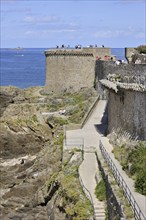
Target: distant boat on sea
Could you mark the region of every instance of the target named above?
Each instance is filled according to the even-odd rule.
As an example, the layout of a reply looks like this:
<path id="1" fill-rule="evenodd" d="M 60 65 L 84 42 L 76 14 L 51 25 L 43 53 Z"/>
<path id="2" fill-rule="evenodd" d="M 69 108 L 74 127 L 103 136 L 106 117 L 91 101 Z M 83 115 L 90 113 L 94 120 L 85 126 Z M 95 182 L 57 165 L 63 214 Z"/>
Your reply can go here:
<path id="1" fill-rule="evenodd" d="M 25 55 L 21 54 L 17 54 L 14 56 L 20 56 L 21 57 Z"/>
<path id="2" fill-rule="evenodd" d="M 11 48 L 14 50 L 23 50 L 23 48 L 18 46 L 17 48 Z"/>

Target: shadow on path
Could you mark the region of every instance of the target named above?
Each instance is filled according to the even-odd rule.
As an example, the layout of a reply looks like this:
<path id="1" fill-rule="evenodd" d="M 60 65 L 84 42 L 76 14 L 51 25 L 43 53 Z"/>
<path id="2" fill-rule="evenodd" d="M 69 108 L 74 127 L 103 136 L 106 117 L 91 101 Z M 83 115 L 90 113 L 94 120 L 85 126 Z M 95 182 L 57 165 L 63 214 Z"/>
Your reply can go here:
<path id="1" fill-rule="evenodd" d="M 108 135 L 107 134 L 108 120 L 108 113 L 107 104 L 106 107 L 102 117 L 101 122 L 100 124 L 94 124 L 94 126 L 97 132 L 104 136 Z"/>

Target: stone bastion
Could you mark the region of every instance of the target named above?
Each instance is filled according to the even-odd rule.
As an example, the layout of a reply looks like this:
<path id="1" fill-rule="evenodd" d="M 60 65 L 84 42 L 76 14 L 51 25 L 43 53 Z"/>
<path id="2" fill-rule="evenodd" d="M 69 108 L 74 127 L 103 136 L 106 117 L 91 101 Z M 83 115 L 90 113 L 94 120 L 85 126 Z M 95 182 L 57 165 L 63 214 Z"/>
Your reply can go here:
<path id="1" fill-rule="evenodd" d="M 94 86 L 95 76 L 95 68 L 96 60 L 100 58 L 101 60 L 110 58 L 111 54 L 110 52 L 110 48 L 84 48 L 82 49 L 57 49 L 45 51 L 46 61 L 46 75 L 45 92 L 48 93 L 72 92 L 78 91 L 83 88 L 90 88 Z"/>

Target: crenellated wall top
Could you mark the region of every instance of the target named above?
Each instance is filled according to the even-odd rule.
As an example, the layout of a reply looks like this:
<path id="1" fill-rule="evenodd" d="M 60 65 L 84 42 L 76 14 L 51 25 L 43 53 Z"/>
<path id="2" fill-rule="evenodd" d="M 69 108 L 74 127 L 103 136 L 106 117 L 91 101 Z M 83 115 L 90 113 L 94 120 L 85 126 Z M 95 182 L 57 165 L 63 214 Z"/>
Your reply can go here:
<path id="1" fill-rule="evenodd" d="M 73 49 L 69 48 L 65 49 L 66 48 L 59 49 L 61 48 L 47 50 L 45 51 L 45 55 L 46 57 L 53 56 L 90 56 L 94 57 L 95 60 L 99 59 L 104 60 L 109 60 L 111 56 L 111 49 L 109 48 L 104 48 L 106 47 L 101 48 L 95 47 L 97 48 L 84 47 L 80 49 Z"/>
<path id="2" fill-rule="evenodd" d="M 45 51 L 45 55 L 48 56 L 92 56 L 93 58 L 93 53 L 89 52 L 86 52 L 82 49 L 51 49 L 53 50 L 49 50 Z"/>

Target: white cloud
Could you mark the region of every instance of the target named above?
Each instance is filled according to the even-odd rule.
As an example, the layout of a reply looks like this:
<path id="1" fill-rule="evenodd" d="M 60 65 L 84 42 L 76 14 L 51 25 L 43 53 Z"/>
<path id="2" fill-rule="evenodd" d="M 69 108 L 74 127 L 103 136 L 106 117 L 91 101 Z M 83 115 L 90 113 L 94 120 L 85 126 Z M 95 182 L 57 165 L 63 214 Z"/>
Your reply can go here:
<path id="1" fill-rule="evenodd" d="M 30 16 L 28 16 L 24 18 L 24 22 L 26 22 L 31 23 L 35 21 L 34 17 Z"/>
<path id="2" fill-rule="evenodd" d="M 23 21 L 26 23 L 28 23 L 33 24 L 31 23 L 40 24 L 49 23 L 54 22 L 60 20 L 55 16 L 47 16 L 42 18 L 38 17 L 30 16 L 26 16 Z"/>
<path id="3" fill-rule="evenodd" d="M 18 9 L 15 8 L 13 9 L 1 10 L 1 13 L 6 13 L 4 14 L 9 13 L 7 14 L 12 13 L 18 13 L 27 12 L 25 13 L 29 12 L 30 14 L 31 10 L 30 8 L 26 8 Z"/>
<path id="4" fill-rule="evenodd" d="M 36 34 L 36 31 L 26 31 L 24 34 L 28 36 L 32 36 Z"/>
<path id="5" fill-rule="evenodd" d="M 24 34 L 27 36 L 34 36 L 38 35 L 36 36 L 49 34 L 56 33 L 56 34 L 59 33 L 69 33 L 76 32 L 76 30 L 72 29 L 59 29 L 61 30 L 57 29 L 59 30 L 55 29 L 57 30 L 50 29 L 48 30 L 47 28 L 46 30 L 42 30 L 30 31 L 26 31 Z"/>
<path id="6" fill-rule="evenodd" d="M 77 30 L 71 29 L 61 29 L 59 30 L 49 30 L 49 32 L 53 32 L 58 33 L 69 32 L 67 33 L 71 32 L 75 32 Z"/>
<path id="7" fill-rule="evenodd" d="M 134 28 L 130 26 L 124 29 L 107 30 L 101 30 L 97 31 L 93 34 L 94 38 L 110 38 L 125 37 L 132 36 L 130 37 L 141 38 L 145 38 L 146 36 L 144 32 L 145 31 L 140 31 L 139 28 Z"/>
<path id="8" fill-rule="evenodd" d="M 97 38 L 108 38 L 117 37 L 121 35 L 122 33 L 123 35 L 123 31 L 117 30 L 114 31 L 113 29 L 113 31 L 109 30 L 105 30 L 107 31 L 98 31 L 94 33 L 94 37 Z"/>
<path id="9" fill-rule="evenodd" d="M 135 38 L 142 39 L 146 39 L 146 34 L 143 32 L 139 32 L 141 33 L 137 33 L 135 36 Z"/>

